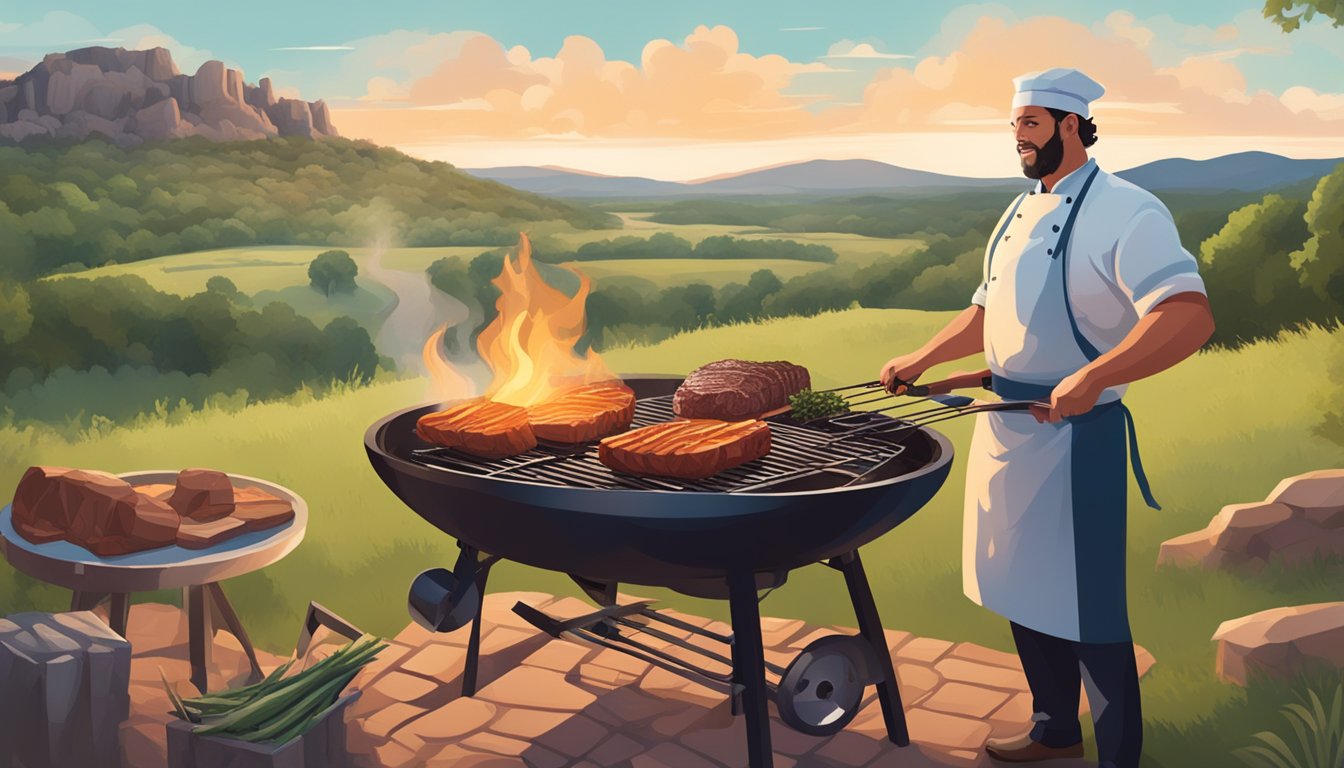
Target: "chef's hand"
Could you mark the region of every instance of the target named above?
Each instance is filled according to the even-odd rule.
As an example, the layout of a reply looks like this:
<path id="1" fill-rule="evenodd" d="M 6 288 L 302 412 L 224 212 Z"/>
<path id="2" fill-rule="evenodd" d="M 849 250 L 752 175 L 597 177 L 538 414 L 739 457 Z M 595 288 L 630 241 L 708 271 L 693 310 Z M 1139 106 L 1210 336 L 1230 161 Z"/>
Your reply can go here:
<path id="1" fill-rule="evenodd" d="M 1039 422 L 1057 423 L 1063 419 L 1087 413 L 1094 407 L 1105 388 L 1084 369 L 1064 379 L 1052 391 L 1049 407 L 1040 406 L 1031 408 L 1031 412 Z"/>
<path id="2" fill-rule="evenodd" d="M 894 382 L 899 378 L 902 382 L 913 384 L 924 371 L 923 363 L 919 360 L 917 355 L 913 353 L 892 358 L 882 368 L 879 377 L 884 389 L 895 394 L 900 394 L 904 393 L 904 388 Z"/>

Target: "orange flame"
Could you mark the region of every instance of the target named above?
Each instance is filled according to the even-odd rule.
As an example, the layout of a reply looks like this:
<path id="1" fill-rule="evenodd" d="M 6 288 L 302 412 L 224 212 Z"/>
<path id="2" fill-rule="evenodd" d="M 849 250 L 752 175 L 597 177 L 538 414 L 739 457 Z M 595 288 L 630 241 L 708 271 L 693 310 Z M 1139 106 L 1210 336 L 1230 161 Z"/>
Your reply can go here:
<path id="1" fill-rule="evenodd" d="M 585 306 L 590 287 L 588 278 L 579 273 L 580 287 L 572 298 L 544 281 L 532 261 L 530 239 L 521 233 L 516 261 L 506 257 L 501 274 L 492 282 L 501 292 L 496 304 L 497 316 L 479 336 L 477 342 L 478 353 L 492 371 L 493 379 L 485 394 L 490 400 L 526 407 L 542 402 L 559 389 L 616 378 L 591 349 L 581 356 L 575 353 L 575 346 L 585 330 Z"/>
<path id="2" fill-rule="evenodd" d="M 433 397 L 443 403 L 466 398 L 475 395 L 475 385 L 473 381 L 455 369 L 442 355 L 442 341 L 449 326 L 445 325 L 429 337 L 422 350 L 422 357 L 425 368 L 431 379 Z"/>

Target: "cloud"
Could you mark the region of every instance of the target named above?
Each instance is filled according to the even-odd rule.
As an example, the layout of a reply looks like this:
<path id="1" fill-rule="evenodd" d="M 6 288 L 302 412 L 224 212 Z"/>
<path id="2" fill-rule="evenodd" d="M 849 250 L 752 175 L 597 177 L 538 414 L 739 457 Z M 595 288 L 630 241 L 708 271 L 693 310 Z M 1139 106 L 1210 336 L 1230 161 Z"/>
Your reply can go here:
<path id="1" fill-rule="evenodd" d="M 108 41 L 103 32 L 81 16 L 65 11 L 49 11 L 32 23 L 10 23 L 0 24 L 0 49 L 11 55 L 28 54 L 34 63 L 51 50 L 60 50 Z"/>
<path id="2" fill-rule="evenodd" d="M 1187 28 L 1185 39 L 1222 47 L 1217 50 L 1171 57 L 1173 62 L 1165 66 L 1154 60 L 1153 48 L 1161 37 L 1127 14 L 1111 14 L 1102 24 L 1090 27 L 1057 17 L 1035 17 L 1019 21 L 983 16 L 950 53 L 923 57 L 912 68 L 894 67 L 879 71 L 864 92 L 864 105 L 843 121 L 846 130 L 917 130 L 974 125 L 992 112 L 1006 117 L 1012 93 L 1011 76 L 1058 66 L 1080 67 L 1108 88 L 1106 95 L 1095 104 L 1100 132 L 1177 135 L 1336 135 L 1344 126 L 1334 115 L 1332 94 L 1309 96 L 1296 92 L 1292 107 L 1269 90 L 1249 88 L 1237 59 L 1265 48 L 1254 40 L 1236 40 L 1245 44 L 1232 47 L 1225 29 Z M 1049 41 L 1049 45 L 1022 45 L 1023 41 Z"/>
<path id="3" fill-rule="evenodd" d="M 397 136 L 403 141 L 425 140 L 434 135 L 517 137 L 551 135 L 757 138 L 768 135 L 789 135 L 816 131 L 820 126 L 807 107 L 815 98 L 783 93 L 798 75 L 835 71 L 823 62 L 799 63 L 775 54 L 757 56 L 740 51 L 737 34 L 727 26 L 699 26 L 679 42 L 659 38 L 646 44 L 637 63 L 609 59 L 598 43 L 583 35 L 568 36 L 555 56 L 536 56 L 524 46 L 507 47 L 484 33 L 453 33 L 453 39 L 405 32 L 394 33 L 396 44 L 380 37 L 354 43 L 361 53 L 367 47 L 395 50 L 379 61 L 383 71 L 371 78 L 364 76 L 365 92 L 357 97 L 360 109 L 340 111 L 337 122 L 346 135 Z M 414 68 L 401 51 L 419 48 Z M 409 106 L 413 109 L 377 110 L 377 106 Z"/>
<path id="4" fill-rule="evenodd" d="M 826 55 L 821 58 L 829 59 L 910 59 L 915 57 L 908 54 L 892 54 L 879 51 L 870 43 L 858 43 L 848 40 L 841 40 L 831 45 Z"/>

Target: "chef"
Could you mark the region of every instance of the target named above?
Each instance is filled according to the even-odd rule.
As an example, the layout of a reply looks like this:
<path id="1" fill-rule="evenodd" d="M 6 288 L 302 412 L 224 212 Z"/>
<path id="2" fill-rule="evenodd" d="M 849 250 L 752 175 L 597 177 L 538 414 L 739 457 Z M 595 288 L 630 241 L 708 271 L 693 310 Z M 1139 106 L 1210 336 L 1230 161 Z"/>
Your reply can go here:
<path id="1" fill-rule="evenodd" d="M 890 360 L 881 370 L 882 383 L 897 393 L 933 366 L 984 351 L 993 390 L 1003 400 L 1040 402 L 1028 411 L 981 413 L 968 453 L 963 546 L 964 593 L 975 602 L 1007 618 L 1032 692 L 1034 714 L 1023 737 L 988 744 L 987 753 L 1001 761 L 1024 762 L 1083 755 L 1078 710 L 1081 687 L 1085 687 L 1093 716 L 1100 767 L 1129 768 L 1139 765 L 1142 731 L 1138 678 L 1127 612 L 1125 575 L 1128 460 L 1145 503 L 1159 509 L 1142 470 L 1133 418 L 1121 400 L 1127 384 L 1166 369 L 1197 351 L 1212 333 L 1213 323 L 1196 260 L 1182 246 L 1170 212 L 1151 194 L 1099 168 L 1086 151 L 1098 140 L 1088 104 L 1102 96 L 1104 88 L 1079 70 L 1058 68 L 1016 77 L 1010 124 L 1024 174 L 1037 182 L 1011 202 L 987 245 L 982 280 L 968 307 L 919 350 Z"/>

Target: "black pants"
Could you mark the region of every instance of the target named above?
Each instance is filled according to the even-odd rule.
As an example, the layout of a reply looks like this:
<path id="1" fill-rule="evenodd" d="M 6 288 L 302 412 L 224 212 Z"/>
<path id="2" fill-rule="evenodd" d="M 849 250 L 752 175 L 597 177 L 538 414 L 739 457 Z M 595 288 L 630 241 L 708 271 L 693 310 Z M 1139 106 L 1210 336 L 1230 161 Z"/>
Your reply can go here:
<path id="1" fill-rule="evenodd" d="M 1058 638 L 1012 623 L 1013 636 L 1032 693 L 1035 724 L 1030 735 L 1033 740 L 1051 747 L 1071 746 L 1083 740 L 1078 715 L 1081 686 L 1085 684 L 1093 720 L 1100 768 L 1138 768 L 1142 742 L 1142 721 L 1137 669 L 1132 642 L 1108 643 L 1085 643 Z"/>

